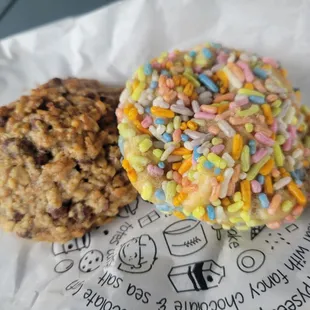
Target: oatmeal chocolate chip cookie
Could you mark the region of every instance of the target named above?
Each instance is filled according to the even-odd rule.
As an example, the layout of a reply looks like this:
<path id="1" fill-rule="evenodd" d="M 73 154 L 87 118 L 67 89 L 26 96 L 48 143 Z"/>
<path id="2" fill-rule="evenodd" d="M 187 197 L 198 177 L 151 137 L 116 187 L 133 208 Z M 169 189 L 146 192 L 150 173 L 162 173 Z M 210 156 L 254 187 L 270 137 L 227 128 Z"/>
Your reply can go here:
<path id="1" fill-rule="evenodd" d="M 0 225 L 7 231 L 13 231 L 22 237 L 47 241 L 65 242 L 73 238 L 82 236 L 91 227 L 105 223 L 118 213 L 119 208 L 133 201 L 137 196 L 121 166 L 119 149 L 117 143 L 118 136 L 114 111 L 118 102 L 119 90 L 106 88 L 97 81 L 73 79 L 63 80 L 56 78 L 30 92 L 30 96 L 23 96 L 18 100 L 7 106 L 0 107 Z"/>

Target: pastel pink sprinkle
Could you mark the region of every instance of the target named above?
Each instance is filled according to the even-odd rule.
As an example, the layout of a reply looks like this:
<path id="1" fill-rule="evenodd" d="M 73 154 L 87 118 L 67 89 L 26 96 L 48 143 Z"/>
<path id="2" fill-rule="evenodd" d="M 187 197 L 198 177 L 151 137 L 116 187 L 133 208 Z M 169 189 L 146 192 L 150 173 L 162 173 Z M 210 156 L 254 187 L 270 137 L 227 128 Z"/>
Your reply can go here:
<path id="1" fill-rule="evenodd" d="M 169 52 L 168 57 L 169 60 L 174 61 L 176 57 L 176 56 L 175 52 Z"/>
<path id="2" fill-rule="evenodd" d="M 285 221 L 290 223 L 295 222 L 296 219 L 290 214 L 285 217 Z"/>
<path id="3" fill-rule="evenodd" d="M 240 60 L 235 63 L 243 70 L 245 76 L 245 80 L 248 82 L 252 82 L 254 80 L 254 76 L 248 64 Z"/>
<path id="4" fill-rule="evenodd" d="M 304 209 L 301 205 L 296 205 L 293 209 L 291 213 L 292 213 L 293 216 L 300 216 L 302 213 Z"/>
<path id="5" fill-rule="evenodd" d="M 268 64 L 275 68 L 279 68 L 277 67 L 279 66 L 277 61 L 274 59 L 270 57 L 263 57 L 262 60 L 265 64 Z"/>
<path id="6" fill-rule="evenodd" d="M 255 163 L 259 162 L 262 158 L 268 154 L 268 150 L 264 148 L 262 148 L 258 150 L 252 157 L 252 161 Z"/>
<path id="7" fill-rule="evenodd" d="M 181 137 L 182 131 L 179 127 L 179 129 L 177 129 L 173 132 L 172 137 L 173 137 L 173 141 L 178 143 L 179 142 L 181 141 Z"/>
<path id="8" fill-rule="evenodd" d="M 218 155 L 219 154 L 225 149 L 225 146 L 222 144 L 221 144 L 211 147 L 211 152 L 212 152 Z"/>
<path id="9" fill-rule="evenodd" d="M 227 60 L 229 56 L 230 55 L 228 55 L 222 51 L 218 54 L 217 58 L 217 62 L 221 64 L 226 64 Z"/>
<path id="10" fill-rule="evenodd" d="M 260 183 L 256 180 L 252 180 L 254 181 L 251 181 L 251 186 L 253 193 L 260 193 L 262 189 L 262 187 Z"/>
<path id="11" fill-rule="evenodd" d="M 215 118 L 215 114 L 208 113 L 204 112 L 197 112 L 199 113 L 195 113 L 194 117 L 198 119 L 200 119 L 211 120 Z"/>
<path id="12" fill-rule="evenodd" d="M 274 119 L 273 123 L 271 125 L 271 129 L 275 134 L 277 132 L 278 128 L 278 124 L 276 119 Z"/>
<path id="13" fill-rule="evenodd" d="M 279 229 L 281 225 L 282 224 L 278 221 L 273 221 L 275 222 L 271 222 L 265 225 L 267 226 L 267 227 L 271 229 Z"/>
<path id="14" fill-rule="evenodd" d="M 236 109 L 234 108 L 240 107 L 249 103 L 248 97 L 245 97 L 234 101 L 230 103 L 229 107 L 231 108 L 229 109 Z"/>
<path id="15" fill-rule="evenodd" d="M 147 167 L 147 169 L 148 173 L 152 176 L 157 177 L 163 176 L 164 172 L 165 171 L 157 166 L 149 164 Z"/>
<path id="16" fill-rule="evenodd" d="M 174 171 L 173 174 L 173 178 L 176 183 L 181 184 L 182 182 L 182 178 L 181 174 L 176 171 Z"/>
<path id="17" fill-rule="evenodd" d="M 290 125 L 288 127 L 289 134 L 290 133 L 292 138 L 295 139 L 296 139 L 297 135 L 297 130 L 296 126 Z"/>
<path id="18" fill-rule="evenodd" d="M 144 128 L 148 128 L 153 122 L 153 120 L 151 116 L 149 115 L 147 115 L 143 120 L 141 123 L 142 127 Z"/>
<path id="19" fill-rule="evenodd" d="M 309 148 L 305 148 L 304 151 L 304 156 L 306 157 L 310 156 L 310 149 Z"/>
<path id="20" fill-rule="evenodd" d="M 290 151 L 292 147 L 292 144 L 293 140 L 291 136 L 290 136 L 285 142 L 282 146 L 282 147 L 284 151 Z"/>
<path id="21" fill-rule="evenodd" d="M 274 140 L 268 137 L 262 133 L 261 132 L 257 132 L 254 136 L 258 142 L 260 142 L 262 144 L 269 146 L 273 146 L 275 142 Z"/>

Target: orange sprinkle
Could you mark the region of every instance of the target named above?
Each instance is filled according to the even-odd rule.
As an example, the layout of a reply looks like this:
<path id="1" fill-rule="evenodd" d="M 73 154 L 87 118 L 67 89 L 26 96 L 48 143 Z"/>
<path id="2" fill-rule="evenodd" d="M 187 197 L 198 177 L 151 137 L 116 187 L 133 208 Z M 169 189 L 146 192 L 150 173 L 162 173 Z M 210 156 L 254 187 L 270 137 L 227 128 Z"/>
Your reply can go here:
<path id="1" fill-rule="evenodd" d="M 280 70 L 283 76 L 286 78 L 288 74 L 287 70 L 283 68 L 280 69 Z"/>
<path id="2" fill-rule="evenodd" d="M 218 112 L 217 110 L 218 114 L 221 114 L 229 109 L 229 104 L 227 103 L 223 104 L 222 103 L 219 107 L 218 105 Z"/>
<path id="3" fill-rule="evenodd" d="M 252 90 L 254 90 L 254 87 L 252 83 L 245 83 L 244 88 Z"/>
<path id="4" fill-rule="evenodd" d="M 137 129 L 143 133 L 150 135 L 151 135 L 150 131 L 142 126 L 139 120 L 134 120 L 134 122 L 133 122 Z"/>
<path id="5" fill-rule="evenodd" d="M 125 158 L 122 162 L 122 166 L 126 171 L 130 169 L 131 169 L 131 167 L 129 161 L 126 159 Z"/>
<path id="6" fill-rule="evenodd" d="M 278 209 L 281 203 L 282 199 L 281 195 L 279 194 L 275 194 L 272 199 L 269 206 L 268 210 L 267 210 L 270 215 L 274 215 Z"/>
<path id="7" fill-rule="evenodd" d="M 180 86 L 181 80 L 181 76 L 180 75 L 176 75 L 172 77 L 173 81 L 174 81 L 174 85 L 176 86 Z"/>
<path id="8" fill-rule="evenodd" d="M 198 94 L 194 91 L 190 97 L 191 100 L 197 100 L 198 96 Z"/>
<path id="9" fill-rule="evenodd" d="M 186 84 L 183 91 L 185 95 L 190 97 L 192 94 L 194 89 L 194 85 L 190 82 Z"/>
<path id="10" fill-rule="evenodd" d="M 183 130 L 187 129 L 187 124 L 184 122 L 182 122 L 180 126 L 180 129 Z"/>
<path id="11" fill-rule="evenodd" d="M 171 68 L 173 65 L 172 61 L 167 61 L 166 64 L 166 69 L 169 69 L 167 70 L 171 69 Z"/>
<path id="12" fill-rule="evenodd" d="M 226 93 L 228 94 L 220 95 L 216 95 L 214 101 L 216 103 L 218 103 L 222 101 L 232 101 L 234 99 L 235 95 L 234 93 Z"/>
<path id="13" fill-rule="evenodd" d="M 187 127 L 191 130 L 197 131 L 196 130 L 198 129 L 198 125 L 194 122 L 192 121 L 188 121 L 187 123 Z"/>
<path id="14" fill-rule="evenodd" d="M 239 134 L 235 134 L 233 138 L 232 147 L 232 156 L 234 160 L 238 160 L 240 157 L 243 146 L 243 139 L 241 135 Z"/>
<path id="15" fill-rule="evenodd" d="M 182 191 L 185 193 L 192 193 L 198 190 L 198 186 L 197 184 L 193 184 L 189 186 L 187 186 L 182 188 Z"/>
<path id="16" fill-rule="evenodd" d="M 270 174 L 265 176 L 264 190 L 267 195 L 272 195 L 274 191 L 273 188 L 272 179 Z"/>
<path id="17" fill-rule="evenodd" d="M 310 165 L 309 161 L 307 160 L 303 160 L 303 166 L 306 168 L 308 168 Z"/>
<path id="18" fill-rule="evenodd" d="M 288 189 L 291 194 L 296 198 L 297 202 L 301 205 L 305 205 L 307 201 L 307 199 L 305 195 L 303 193 L 298 187 L 295 182 L 294 183 L 293 181 L 288 184 Z"/>
<path id="19" fill-rule="evenodd" d="M 290 175 L 286 170 L 285 168 L 281 167 L 279 169 L 282 176 L 285 177 L 290 176 Z"/>
<path id="20" fill-rule="evenodd" d="M 182 163 L 180 162 L 176 162 L 178 163 L 173 163 L 172 166 L 173 171 L 174 170 L 178 170 L 180 167 Z"/>
<path id="21" fill-rule="evenodd" d="M 166 109 L 154 106 L 152 106 L 151 109 L 151 113 L 156 116 L 159 117 L 173 118 L 175 115 L 175 113 L 173 111 Z"/>
<path id="22" fill-rule="evenodd" d="M 269 104 L 264 104 L 262 105 L 261 106 L 262 110 L 263 110 L 264 115 L 266 119 L 266 123 L 269 125 L 272 125 L 274 120 L 273 117 L 271 108 Z"/>
<path id="23" fill-rule="evenodd" d="M 261 168 L 260 173 L 261 174 L 265 176 L 271 173 L 271 172 L 275 165 L 274 160 L 273 158 L 270 158 L 265 165 Z"/>
<path id="24" fill-rule="evenodd" d="M 130 103 L 131 104 L 129 104 L 124 107 L 124 111 L 123 109 L 125 115 L 128 115 L 129 111 L 134 107 L 134 105 Z"/>
<path id="25" fill-rule="evenodd" d="M 192 159 L 190 156 L 189 158 L 183 161 L 179 169 L 178 168 L 178 172 L 182 175 L 190 169 L 192 165 Z"/>
<path id="26" fill-rule="evenodd" d="M 242 180 L 240 184 L 240 188 L 242 196 L 242 200 L 244 201 L 243 210 L 248 211 L 251 207 L 251 194 L 252 194 L 251 190 L 250 181 L 248 180 Z"/>
<path id="27" fill-rule="evenodd" d="M 188 80 L 186 77 L 182 76 L 180 81 L 180 85 L 182 86 L 186 86 L 184 85 L 188 84 L 189 81 Z"/>
<path id="28" fill-rule="evenodd" d="M 192 151 L 187 149 L 183 147 L 182 147 L 175 149 L 172 153 L 172 155 L 180 155 L 178 156 L 188 155 L 192 153 Z"/>
<path id="29" fill-rule="evenodd" d="M 173 198 L 173 203 L 175 206 L 179 206 L 187 197 L 188 194 L 183 192 L 181 192 Z"/>
<path id="30" fill-rule="evenodd" d="M 207 222 L 211 221 L 210 220 L 206 212 L 202 217 L 201 220 Z"/>
<path id="31" fill-rule="evenodd" d="M 222 205 L 225 207 L 229 206 L 231 204 L 231 200 L 230 202 L 229 198 L 225 197 L 225 198 L 221 200 Z"/>
<path id="32" fill-rule="evenodd" d="M 186 217 L 182 212 L 178 211 L 174 211 L 173 214 L 173 215 L 182 220 L 183 219 L 187 218 Z"/>
<path id="33" fill-rule="evenodd" d="M 220 175 L 216 177 L 218 182 L 223 182 L 224 178 L 224 176 Z"/>
<path id="34" fill-rule="evenodd" d="M 139 80 L 135 79 L 132 84 L 132 89 L 135 90 L 138 86 L 140 84 Z"/>
<path id="35" fill-rule="evenodd" d="M 130 120 L 136 120 L 138 115 L 138 112 L 136 108 L 134 107 L 129 110 L 127 115 Z"/>
<path id="36" fill-rule="evenodd" d="M 135 170 L 134 169 L 130 169 L 132 170 L 127 171 L 127 173 L 129 180 L 133 183 L 137 181 L 137 174 Z"/>

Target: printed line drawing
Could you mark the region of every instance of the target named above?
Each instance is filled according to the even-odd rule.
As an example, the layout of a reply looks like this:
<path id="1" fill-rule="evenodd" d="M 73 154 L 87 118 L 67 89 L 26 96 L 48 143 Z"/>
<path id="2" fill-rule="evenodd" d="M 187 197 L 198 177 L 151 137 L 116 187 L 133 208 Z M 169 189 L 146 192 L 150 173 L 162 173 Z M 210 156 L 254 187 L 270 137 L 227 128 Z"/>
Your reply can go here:
<path id="1" fill-rule="evenodd" d="M 91 241 L 91 237 L 89 232 L 84 235 L 84 236 L 80 238 L 76 238 L 68 242 L 63 244 L 57 243 L 53 243 L 52 246 L 52 251 L 55 256 L 62 254 L 66 254 L 70 252 L 77 251 L 79 251 L 90 246 Z"/>
<path id="2" fill-rule="evenodd" d="M 190 255 L 199 251 L 208 243 L 203 227 L 201 223 L 192 219 L 185 219 L 173 223 L 166 228 L 163 232 L 164 238 L 167 245 L 169 251 L 172 256 L 185 256 Z"/>
<path id="3" fill-rule="evenodd" d="M 207 290 L 218 287 L 222 280 L 225 276 L 225 267 L 218 264 L 212 260 L 204 260 L 206 261 L 201 261 L 172 267 L 168 275 L 168 277 L 176 292 L 179 293 L 183 292 L 196 291 Z"/>
<path id="4" fill-rule="evenodd" d="M 65 259 L 59 262 L 55 265 L 54 270 L 57 273 L 63 273 L 69 270 L 73 267 L 74 263 L 75 262 L 71 259 Z"/>
<path id="5" fill-rule="evenodd" d="M 211 226 L 214 231 L 216 231 L 216 236 L 218 241 L 220 241 L 222 236 L 221 231 L 222 231 L 222 227 L 220 226 L 215 225 Z"/>
<path id="6" fill-rule="evenodd" d="M 138 222 L 141 228 L 142 228 L 154 222 L 160 218 L 160 215 L 154 210 L 153 210 L 138 220 Z"/>
<path id="7" fill-rule="evenodd" d="M 251 240 L 253 240 L 263 231 L 266 226 L 266 225 L 262 226 L 251 227 Z"/>
<path id="8" fill-rule="evenodd" d="M 124 208 L 120 209 L 120 211 L 118 215 L 116 216 L 123 218 L 128 218 L 132 215 L 135 215 L 138 208 L 139 202 L 139 198 L 137 198 L 135 202 L 131 203 L 130 205 L 126 205 Z"/>
<path id="9" fill-rule="evenodd" d="M 155 242 L 147 233 L 142 235 L 131 239 L 122 245 L 119 251 L 118 255 L 121 262 L 117 269 L 129 273 L 145 273 L 152 269 L 154 264 L 157 259 L 157 247 Z"/>
<path id="10" fill-rule="evenodd" d="M 237 265 L 240 270 L 245 273 L 252 273 L 256 271 L 262 267 L 264 263 L 266 258 L 265 254 L 261 251 L 256 249 L 250 249 L 244 251 L 240 253 L 237 259 Z"/>
<path id="11" fill-rule="evenodd" d="M 80 259 L 79 266 L 79 270 L 83 272 L 88 273 L 93 271 L 99 268 L 103 260 L 103 256 L 104 257 L 102 252 L 98 250 L 90 250 Z"/>
<path id="12" fill-rule="evenodd" d="M 285 227 L 286 230 L 290 233 L 294 232 L 296 230 L 300 228 L 294 223 L 292 224 L 291 224 Z"/>
<path id="13" fill-rule="evenodd" d="M 274 236 L 278 239 L 274 240 L 270 240 L 272 241 L 266 240 L 264 241 L 271 246 L 271 250 L 274 250 L 274 245 L 278 244 L 283 241 L 285 241 L 286 243 L 286 244 L 290 245 L 290 242 L 287 242 L 286 241 L 284 237 L 283 237 L 281 233 L 276 233 L 276 236 Z M 272 233 L 269 233 L 268 235 L 269 237 L 273 237 Z"/>

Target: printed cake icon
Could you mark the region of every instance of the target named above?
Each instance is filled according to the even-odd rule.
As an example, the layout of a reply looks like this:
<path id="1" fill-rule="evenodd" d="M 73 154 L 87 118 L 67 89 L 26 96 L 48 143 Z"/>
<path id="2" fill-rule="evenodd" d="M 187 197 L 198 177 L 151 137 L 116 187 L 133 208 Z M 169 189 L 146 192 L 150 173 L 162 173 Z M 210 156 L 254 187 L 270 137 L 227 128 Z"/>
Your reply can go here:
<path id="1" fill-rule="evenodd" d="M 172 267 L 168 275 L 170 281 L 174 287 L 176 292 L 186 292 L 193 291 L 208 290 L 217 287 L 225 276 L 225 267 L 219 265 L 212 260 L 206 260 L 183 265 L 177 266 Z"/>
<path id="2" fill-rule="evenodd" d="M 178 221 L 170 225 L 164 230 L 163 234 L 168 248 L 171 255 L 176 256 L 186 256 L 197 252 L 203 248 L 207 243 L 207 239 L 204 231 L 202 226 L 200 222 L 190 219 L 186 219 L 184 220 Z"/>

